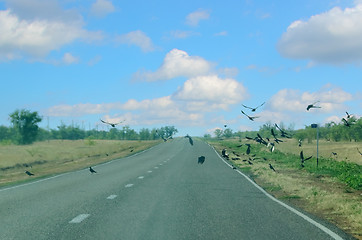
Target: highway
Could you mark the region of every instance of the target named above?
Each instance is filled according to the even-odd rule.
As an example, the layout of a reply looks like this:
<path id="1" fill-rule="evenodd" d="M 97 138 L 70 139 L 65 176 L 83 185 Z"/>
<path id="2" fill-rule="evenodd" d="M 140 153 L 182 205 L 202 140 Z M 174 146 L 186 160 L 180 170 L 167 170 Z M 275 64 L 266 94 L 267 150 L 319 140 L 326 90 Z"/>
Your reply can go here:
<path id="1" fill-rule="evenodd" d="M 205 142 L 195 140 L 192 146 L 186 138 L 176 138 L 134 155 L 92 167 L 98 173 L 91 174 L 89 170 L 85 169 L 31 182 L 26 184 L 0 189 L 0 240 L 17 239 L 146 239 L 188 239 L 289 239 L 353 239 L 336 227 L 282 204 L 260 189 L 237 170 L 233 169 Z M 198 159 L 201 155 L 205 156 L 205 162 L 198 165 Z"/>

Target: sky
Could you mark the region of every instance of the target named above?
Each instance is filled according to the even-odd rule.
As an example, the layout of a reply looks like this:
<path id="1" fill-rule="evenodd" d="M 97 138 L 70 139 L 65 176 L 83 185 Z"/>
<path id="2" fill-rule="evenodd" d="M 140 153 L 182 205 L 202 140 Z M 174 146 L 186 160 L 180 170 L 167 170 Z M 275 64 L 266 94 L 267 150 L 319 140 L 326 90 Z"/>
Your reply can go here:
<path id="1" fill-rule="evenodd" d="M 114 123 L 123 121 L 117 128 L 127 125 L 136 130 L 166 126 L 175 126 L 180 136 L 188 134 L 194 136 L 212 135 L 217 128 L 225 129 L 225 125 L 234 132 L 257 130 L 266 123 L 275 123 L 298 130 L 313 123 L 322 125 L 333 121 L 339 124 L 347 111 L 358 118 L 362 116 L 362 1 L 344 0 L 298 0 L 290 1 L 252 0 L 193 0 L 175 1 L 155 0 L 151 1 L 127 0 L 0 0 L 0 125 L 11 126 L 9 115 L 17 109 L 36 111 L 43 117 L 40 127 L 56 129 L 60 124 L 75 125 L 85 129 L 109 130 L 99 119 Z M 316 102 L 317 107 L 307 111 L 305 107 Z M 259 117 L 251 122 L 241 111 L 248 115 Z M 254 112 L 243 106 L 260 107 Z"/>

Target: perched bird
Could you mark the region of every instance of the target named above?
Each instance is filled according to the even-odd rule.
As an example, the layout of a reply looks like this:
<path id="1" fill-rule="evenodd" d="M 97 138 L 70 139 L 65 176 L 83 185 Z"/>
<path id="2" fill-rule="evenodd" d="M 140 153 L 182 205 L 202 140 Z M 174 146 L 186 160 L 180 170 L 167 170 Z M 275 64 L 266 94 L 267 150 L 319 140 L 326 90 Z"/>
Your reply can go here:
<path id="1" fill-rule="evenodd" d="M 264 105 L 265 103 L 264 101 L 262 104 L 256 107 L 255 108 L 246 106 L 242 104 L 242 106 L 246 108 L 251 109 L 252 112 L 255 112 L 257 109 L 258 108 Z"/>
<path id="2" fill-rule="evenodd" d="M 33 176 L 34 174 L 28 171 L 25 171 L 25 173 L 29 176 Z"/>
<path id="3" fill-rule="evenodd" d="M 255 118 L 259 118 L 259 116 L 251 116 L 247 115 L 244 111 L 241 110 L 241 113 L 245 115 L 247 117 L 248 117 L 249 120 L 254 121 Z"/>
<path id="4" fill-rule="evenodd" d="M 312 158 L 312 156 L 308 157 L 309 158 L 304 158 L 303 151 L 301 151 L 300 154 L 301 163 L 301 167 L 304 167 L 304 162 Z"/>
<path id="5" fill-rule="evenodd" d="M 307 111 L 308 111 L 312 108 L 322 108 L 318 106 L 313 105 L 315 104 L 319 102 L 319 101 L 316 102 L 312 103 L 314 104 L 309 104 L 307 107 Z"/>
<path id="6" fill-rule="evenodd" d="M 247 145 L 246 155 L 247 153 L 249 156 L 251 149 L 250 150 L 251 146 L 250 144 L 249 144 L 244 144 Z"/>
<path id="7" fill-rule="evenodd" d="M 273 170 L 275 173 L 276 171 L 273 166 L 269 163 L 269 168 Z"/>
<path id="8" fill-rule="evenodd" d="M 330 153 L 335 156 L 337 156 L 337 153 L 335 152 Z"/>
<path id="9" fill-rule="evenodd" d="M 117 127 L 115 126 L 121 123 L 125 121 L 122 121 L 118 123 L 110 123 L 105 121 L 101 119 L 100 120 L 100 121 L 113 127 Z"/>
<path id="10" fill-rule="evenodd" d="M 202 156 L 198 157 L 198 164 L 203 164 L 205 160 L 205 156 Z"/>
<path id="11" fill-rule="evenodd" d="M 98 173 L 91 167 L 89 167 L 89 171 L 93 174 L 94 173 Z"/>

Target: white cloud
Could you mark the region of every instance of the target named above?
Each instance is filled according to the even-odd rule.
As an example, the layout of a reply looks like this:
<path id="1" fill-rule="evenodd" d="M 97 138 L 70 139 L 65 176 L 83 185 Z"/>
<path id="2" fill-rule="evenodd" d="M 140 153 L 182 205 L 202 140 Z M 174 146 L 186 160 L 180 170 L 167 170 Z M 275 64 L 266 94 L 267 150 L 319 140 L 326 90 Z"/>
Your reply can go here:
<path id="1" fill-rule="evenodd" d="M 50 51 L 59 49 L 64 45 L 68 44 L 78 39 L 88 40 L 91 39 L 101 39 L 102 35 L 98 32 L 88 32 L 82 28 L 82 21 L 66 22 L 59 19 L 54 19 L 50 20 L 44 19 L 21 19 L 9 10 L 0 11 L 0 59 L 12 59 L 26 55 L 36 58 L 41 58 L 46 56 Z"/>
<path id="2" fill-rule="evenodd" d="M 311 17 L 306 21 L 299 20 L 292 22 L 285 33 L 281 37 L 277 44 L 277 49 L 282 56 L 295 59 L 308 59 L 316 62 L 333 64 L 354 63 L 359 63 L 362 59 L 362 23 L 362 4 L 358 4 L 352 8 L 341 9 L 336 7 L 326 12 Z"/>
<path id="3" fill-rule="evenodd" d="M 319 101 L 316 105 L 320 106 L 321 108 L 316 110 L 323 113 L 331 112 L 337 110 L 343 110 L 345 107 L 344 102 L 352 100 L 352 95 L 342 90 L 341 88 L 332 86 L 327 84 L 318 91 L 310 93 L 311 92 L 300 92 L 299 90 L 287 89 L 283 89 L 273 96 L 271 98 L 267 105 L 270 110 L 278 112 L 278 111 L 301 112 L 305 112 L 308 105 L 313 103 Z"/>
<path id="4" fill-rule="evenodd" d="M 63 61 L 65 64 L 69 64 L 78 63 L 79 61 L 80 60 L 76 57 L 75 57 L 70 53 L 65 53 L 63 57 Z"/>
<path id="5" fill-rule="evenodd" d="M 115 7 L 113 5 L 111 1 L 105 0 L 97 0 L 96 2 L 92 4 L 91 9 L 91 14 L 98 17 L 103 17 L 115 11 Z"/>
<path id="6" fill-rule="evenodd" d="M 235 80 L 230 78 L 222 79 L 215 75 L 210 75 L 206 76 L 200 76 L 192 78 L 187 80 L 184 84 L 174 95 L 174 99 L 190 102 L 194 108 L 198 105 L 198 110 L 204 109 L 203 111 L 207 110 L 209 111 L 213 109 L 226 109 L 229 105 L 238 103 L 248 97 L 247 91 L 243 85 Z"/>
<path id="7" fill-rule="evenodd" d="M 123 44 L 134 45 L 139 47 L 143 50 L 141 51 L 147 52 L 154 51 L 155 49 L 155 47 L 150 37 L 149 37 L 143 32 L 139 30 L 135 30 L 137 31 L 133 31 L 126 34 L 121 35 L 117 37 L 116 38 L 116 42 Z"/>
<path id="8" fill-rule="evenodd" d="M 212 64 L 200 57 L 194 56 L 190 56 L 184 51 L 176 49 L 172 49 L 165 57 L 163 63 L 159 69 L 154 72 L 138 72 L 133 76 L 133 80 L 154 81 L 163 80 L 167 80 L 178 77 L 183 76 L 188 77 L 192 77 L 209 73 L 212 68 Z"/>
<path id="9" fill-rule="evenodd" d="M 201 20 L 205 20 L 209 19 L 210 15 L 209 11 L 205 10 L 198 10 L 196 11 L 191 13 L 186 16 L 186 24 L 192 26 L 198 26 L 198 25 Z"/>
<path id="10" fill-rule="evenodd" d="M 199 33 L 192 31 L 186 31 L 178 30 L 174 30 L 173 32 L 172 30 L 170 34 L 172 38 L 181 39 L 187 38 L 192 36 L 199 35 L 200 35 Z"/>

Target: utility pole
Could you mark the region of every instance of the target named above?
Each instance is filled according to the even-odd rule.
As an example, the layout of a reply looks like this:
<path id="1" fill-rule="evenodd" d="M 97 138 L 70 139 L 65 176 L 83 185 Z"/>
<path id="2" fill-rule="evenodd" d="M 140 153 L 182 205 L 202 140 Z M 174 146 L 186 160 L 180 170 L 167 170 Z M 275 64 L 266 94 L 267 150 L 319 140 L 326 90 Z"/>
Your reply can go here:
<path id="1" fill-rule="evenodd" d="M 318 155 L 319 157 L 318 152 L 319 138 L 319 128 L 318 124 L 311 124 L 312 129 L 313 128 L 316 128 L 317 130 L 317 169 L 318 167 L 319 160 Z"/>

